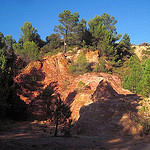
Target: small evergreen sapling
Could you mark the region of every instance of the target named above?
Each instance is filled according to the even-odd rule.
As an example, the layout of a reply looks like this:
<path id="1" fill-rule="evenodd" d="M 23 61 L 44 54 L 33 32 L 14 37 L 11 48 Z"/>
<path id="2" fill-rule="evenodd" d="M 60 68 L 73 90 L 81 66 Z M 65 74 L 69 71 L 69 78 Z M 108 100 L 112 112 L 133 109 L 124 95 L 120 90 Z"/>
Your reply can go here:
<path id="1" fill-rule="evenodd" d="M 54 136 L 57 136 L 58 130 L 58 125 L 61 124 L 66 124 L 68 119 L 70 118 L 71 114 L 70 107 L 65 104 L 62 100 L 60 96 L 61 95 L 57 93 L 56 98 L 56 99 L 53 112 L 52 115 L 53 119 L 55 123 L 55 131 Z"/>

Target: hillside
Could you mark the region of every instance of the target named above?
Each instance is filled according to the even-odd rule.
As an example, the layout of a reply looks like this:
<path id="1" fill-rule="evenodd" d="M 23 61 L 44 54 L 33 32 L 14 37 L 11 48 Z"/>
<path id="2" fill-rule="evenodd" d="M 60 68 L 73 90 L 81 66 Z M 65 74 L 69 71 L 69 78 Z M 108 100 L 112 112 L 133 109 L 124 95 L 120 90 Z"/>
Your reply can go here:
<path id="1" fill-rule="evenodd" d="M 138 116 L 137 111 L 138 111 L 139 101 L 141 100 L 140 96 L 133 94 L 129 91 L 122 88 L 121 85 L 121 78 L 116 75 L 105 73 L 88 73 L 81 75 L 77 76 L 73 76 L 68 72 L 69 58 L 72 57 L 68 55 L 67 57 L 61 53 L 56 54 L 58 55 L 44 57 L 39 61 L 30 62 L 15 79 L 16 86 L 19 90 L 18 89 L 18 94 L 23 101 L 29 106 L 29 110 L 35 119 L 41 119 L 46 118 L 45 113 L 46 102 L 42 98 L 38 99 L 39 95 L 41 95 L 45 88 L 49 86 L 59 93 L 64 102 L 70 105 L 72 113 L 71 117 L 73 121 L 74 125 L 74 133 L 84 135 L 98 135 L 105 134 L 103 135 L 112 134 L 127 134 L 136 135 L 141 133 L 143 129 L 140 125 L 135 122 L 133 116 Z M 98 59 L 98 53 L 88 52 L 86 55 L 88 60 L 95 64 L 94 61 Z"/>
<path id="2" fill-rule="evenodd" d="M 149 148 L 149 136 L 147 136 L 149 128 L 146 123 L 146 120 L 149 115 L 149 111 L 142 111 L 146 108 L 150 109 L 149 101 L 142 100 L 142 97 L 122 88 L 121 86 L 122 78 L 116 74 L 110 74 L 101 72 L 97 73 L 91 72 L 79 75 L 74 75 L 70 73 L 68 69 L 71 59 L 76 60 L 82 50 L 77 50 L 76 54 L 65 53 L 67 54 L 59 53 L 57 55 L 49 56 L 50 55 L 44 56 L 40 61 L 31 61 L 25 68 L 20 71 L 16 70 L 16 76 L 14 79 L 15 83 L 14 86 L 20 99 L 26 103 L 27 108 L 30 117 L 28 121 L 22 122 L 4 122 L 5 125 L 0 126 L 1 133 L 0 137 L 2 148 L 7 149 L 13 148 L 14 149 L 34 149 L 35 147 L 39 149 L 79 149 L 83 150 L 94 149 L 124 149 L 124 148 L 140 150 L 142 144 L 142 149 L 146 149 Z M 71 116 L 72 121 L 71 128 L 71 138 L 59 137 L 53 137 L 55 128 L 54 124 L 47 115 L 48 109 L 55 106 L 49 104 L 49 99 L 45 93 L 50 93 L 51 96 L 50 101 L 52 101 L 56 98 L 54 93 L 59 93 L 62 101 L 70 107 L 72 113 Z M 97 51 L 87 51 L 85 55 L 88 61 L 93 65 L 94 65 L 98 62 L 99 56 Z M 62 136 L 62 130 L 63 126 L 59 124 L 58 135 Z M 16 65 L 20 63 L 20 59 L 17 59 Z M 52 90 L 55 92 L 51 95 Z"/>

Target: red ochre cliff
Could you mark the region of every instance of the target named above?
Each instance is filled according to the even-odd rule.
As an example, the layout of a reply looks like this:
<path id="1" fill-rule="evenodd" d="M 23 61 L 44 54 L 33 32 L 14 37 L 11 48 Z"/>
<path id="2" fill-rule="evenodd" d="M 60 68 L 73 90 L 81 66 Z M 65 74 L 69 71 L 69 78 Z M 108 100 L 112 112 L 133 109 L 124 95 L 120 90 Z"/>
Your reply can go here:
<path id="1" fill-rule="evenodd" d="M 94 135 L 116 133 L 121 133 L 138 134 L 143 128 L 131 119 L 131 114 L 136 114 L 137 112 L 138 101 L 140 97 L 121 87 L 121 79 L 116 75 L 109 74 L 105 73 L 87 73 L 82 75 L 76 76 L 72 76 L 69 72 L 68 67 L 70 63 L 68 57 L 61 53 L 54 56 L 47 56 L 43 57 L 40 61 L 35 61 L 31 62 L 22 70 L 20 74 L 15 77 L 14 81 L 18 90 L 18 94 L 23 101 L 30 106 L 29 108 L 33 111 L 32 107 L 39 103 L 40 107 L 39 109 L 34 109 L 40 114 L 45 112 L 42 112 L 42 107 L 44 107 L 44 101 L 36 99 L 43 91 L 47 86 L 53 86 L 54 90 L 58 92 L 64 102 L 70 105 L 72 113 L 72 118 L 74 125 L 74 132 L 77 134 Z M 98 53 L 88 52 L 87 54 L 87 58 L 91 62 L 95 60 L 97 61 Z"/>

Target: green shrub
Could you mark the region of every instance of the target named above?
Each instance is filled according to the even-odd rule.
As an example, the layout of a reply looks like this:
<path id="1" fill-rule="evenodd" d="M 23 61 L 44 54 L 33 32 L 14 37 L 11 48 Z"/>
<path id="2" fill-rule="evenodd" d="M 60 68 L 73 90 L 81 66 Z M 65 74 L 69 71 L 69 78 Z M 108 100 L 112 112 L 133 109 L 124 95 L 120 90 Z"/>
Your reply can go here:
<path id="1" fill-rule="evenodd" d="M 82 91 L 87 89 L 88 88 L 90 87 L 87 85 L 85 85 L 87 84 L 82 81 L 79 82 L 78 83 L 78 88 L 77 86 L 76 90 L 78 93 L 82 92 Z"/>
<path id="2" fill-rule="evenodd" d="M 150 48 L 146 49 L 148 50 L 142 50 L 143 57 L 141 58 L 144 60 L 148 59 L 150 55 Z"/>
<path id="3" fill-rule="evenodd" d="M 93 72 L 98 72 L 96 73 L 101 72 L 108 72 L 108 70 L 105 65 L 105 61 L 101 59 L 100 60 L 98 64 L 97 64 L 93 70 Z"/>
<path id="4" fill-rule="evenodd" d="M 130 90 L 132 92 L 140 94 L 146 97 L 149 97 L 150 95 L 149 90 L 150 92 L 150 59 L 147 59 L 143 64 L 141 63 L 136 62 L 135 60 L 131 58 L 130 61 L 130 73 L 129 75 L 124 77 L 123 80 L 123 84 L 122 84 L 124 88 Z"/>
<path id="5" fill-rule="evenodd" d="M 142 66 L 143 67 L 142 78 L 139 83 L 138 87 L 137 88 L 137 92 L 146 97 L 150 97 L 150 59 L 147 59 Z"/>
<path id="6" fill-rule="evenodd" d="M 141 64 L 140 64 L 131 57 L 130 60 L 130 61 L 129 65 L 131 69 L 130 71 L 130 75 L 124 77 L 123 80 L 123 88 L 130 90 L 132 92 L 137 93 L 137 89 L 140 82 L 142 78 L 142 72 L 143 74 L 142 69 L 142 68 Z"/>
<path id="7" fill-rule="evenodd" d="M 86 84 L 82 81 L 81 80 L 78 84 L 78 88 L 82 88 L 86 87 Z"/>
<path id="8" fill-rule="evenodd" d="M 23 45 L 23 49 L 19 52 L 22 53 L 23 59 L 27 62 L 35 60 L 38 60 L 39 58 L 39 49 L 35 42 L 32 41 L 32 42 L 27 41 L 27 43 L 26 41 Z"/>
<path id="9" fill-rule="evenodd" d="M 143 125 L 143 133 L 145 134 L 149 134 L 150 130 L 150 120 L 149 115 L 150 117 L 150 111 L 148 105 L 150 105 L 149 99 L 144 99 L 140 101 L 141 108 L 139 110 L 138 108 L 139 119 L 138 117 L 137 121 L 142 127 Z"/>
<path id="10" fill-rule="evenodd" d="M 62 89 L 64 89 L 64 91 L 67 87 L 67 86 L 71 84 L 70 81 L 66 80 L 65 79 Z"/>
<path id="11" fill-rule="evenodd" d="M 44 50 L 41 50 L 42 55 L 47 56 L 48 55 L 52 56 L 58 54 L 59 52 L 63 52 L 63 48 L 57 48 L 59 49 L 54 49 L 48 50 L 50 51 L 44 54 L 44 51 L 43 53 Z"/>
<path id="12" fill-rule="evenodd" d="M 70 66 L 69 67 L 69 71 L 73 74 L 83 74 L 87 72 L 90 72 L 91 71 L 90 64 L 86 59 L 86 56 L 82 53 L 81 52 L 77 59 L 77 62 L 72 62 Z"/>

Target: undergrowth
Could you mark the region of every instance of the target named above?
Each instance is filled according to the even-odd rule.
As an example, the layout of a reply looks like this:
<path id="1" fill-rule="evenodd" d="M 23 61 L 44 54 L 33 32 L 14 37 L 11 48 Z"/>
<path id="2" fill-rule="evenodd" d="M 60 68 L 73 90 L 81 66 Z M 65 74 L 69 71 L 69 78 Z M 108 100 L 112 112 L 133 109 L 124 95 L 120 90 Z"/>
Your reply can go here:
<path id="1" fill-rule="evenodd" d="M 138 108 L 138 112 L 139 116 L 137 120 L 137 121 L 143 128 L 143 132 L 146 136 L 147 135 L 150 133 L 150 108 L 149 110 L 150 104 L 150 99 L 144 99 L 139 102 L 139 103 L 141 106 L 139 110 Z"/>

